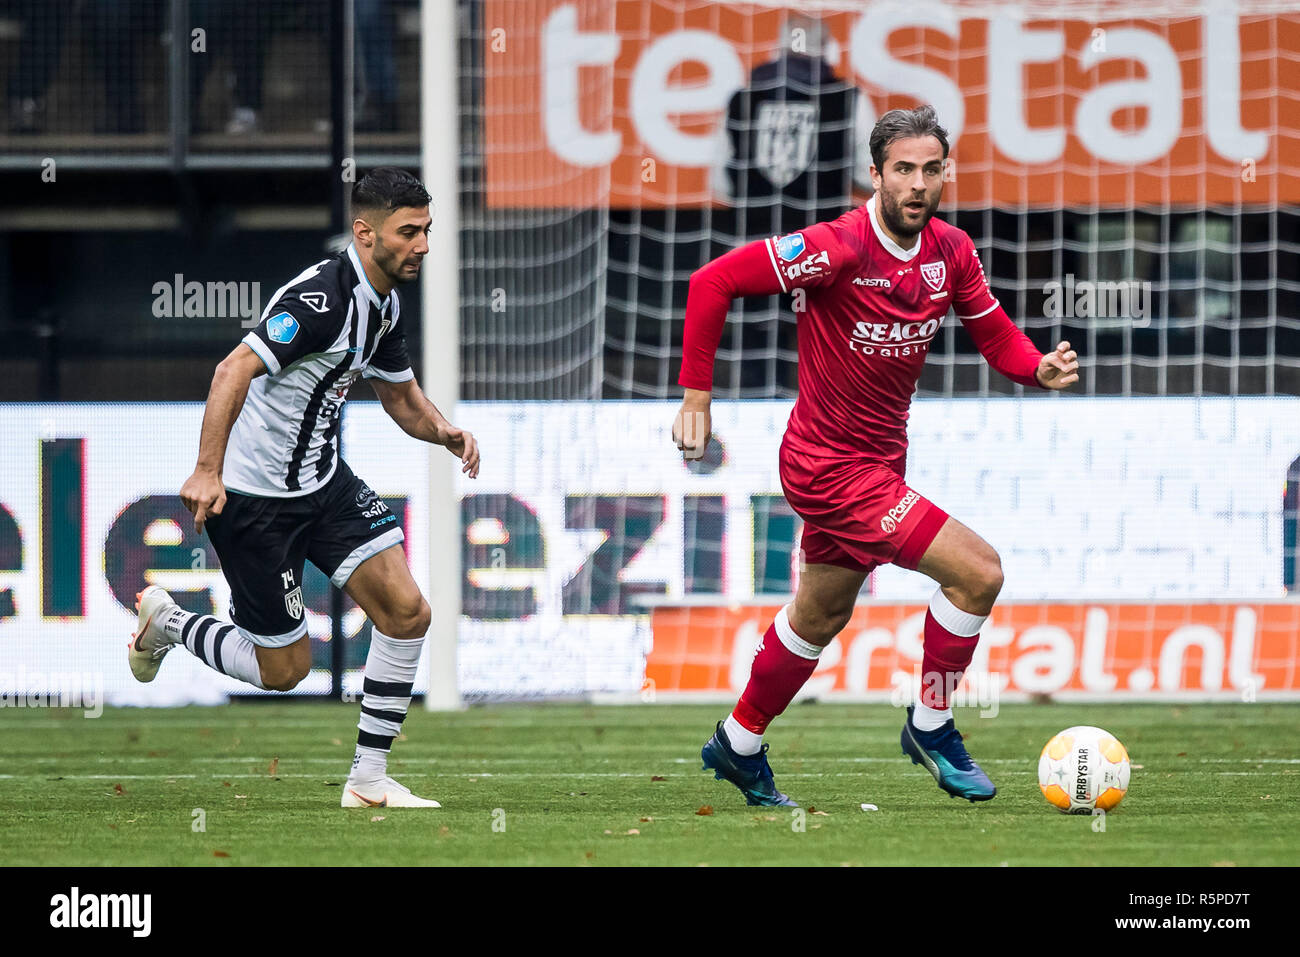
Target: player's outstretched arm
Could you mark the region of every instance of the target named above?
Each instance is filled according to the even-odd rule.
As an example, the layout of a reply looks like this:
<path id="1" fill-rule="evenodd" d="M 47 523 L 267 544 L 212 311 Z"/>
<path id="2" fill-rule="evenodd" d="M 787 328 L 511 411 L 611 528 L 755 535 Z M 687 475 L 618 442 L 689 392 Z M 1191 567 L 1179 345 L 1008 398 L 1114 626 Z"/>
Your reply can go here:
<path id="1" fill-rule="evenodd" d="M 771 239 L 746 244 L 704 265 L 691 276 L 686 307 L 681 368 L 678 381 L 685 391 L 682 405 L 675 418 L 672 431 L 673 441 L 688 459 L 698 459 L 703 455 L 711 430 L 710 412 L 713 364 L 729 308 L 733 300 L 744 296 L 771 295 L 787 291 L 795 281 L 793 274 L 789 282 L 777 271 L 778 256 Z M 820 279 L 830 271 L 820 267 L 798 284 L 805 284 L 809 278 Z M 804 249 L 804 233 L 799 233 L 800 250 Z"/>
<path id="2" fill-rule="evenodd" d="M 225 452 L 231 430 L 244 404 L 251 381 L 267 371 L 263 361 L 247 344 L 241 343 L 217 366 L 206 403 L 201 431 L 199 455 L 195 470 L 182 486 L 180 496 L 184 505 L 195 516 L 195 531 L 201 534 L 208 515 L 221 514 L 226 498 L 222 477 Z"/>
<path id="3" fill-rule="evenodd" d="M 1055 390 L 1065 389 L 1079 380 L 1078 372 L 1079 366 L 1077 354 L 1070 346 L 1069 341 L 1061 341 L 1055 350 L 1042 356 L 1035 374 L 1040 385 L 1045 388 Z"/>
<path id="4" fill-rule="evenodd" d="M 418 439 L 445 447 L 460 458 L 463 465 L 462 470 L 472 478 L 477 478 L 480 460 L 477 441 L 470 432 L 452 426 L 421 390 L 414 378 L 402 382 L 394 383 L 373 377 L 370 382 L 388 415 L 409 435 Z"/>

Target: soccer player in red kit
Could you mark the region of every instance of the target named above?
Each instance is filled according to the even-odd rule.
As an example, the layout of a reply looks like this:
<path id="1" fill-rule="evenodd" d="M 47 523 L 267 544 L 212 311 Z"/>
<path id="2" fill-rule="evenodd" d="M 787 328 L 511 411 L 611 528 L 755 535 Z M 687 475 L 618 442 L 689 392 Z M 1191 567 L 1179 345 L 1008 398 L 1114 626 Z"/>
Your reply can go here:
<path id="1" fill-rule="evenodd" d="M 975 247 L 965 232 L 932 217 L 940 204 L 949 143 L 932 106 L 913 110 L 892 110 L 879 119 L 870 138 L 874 195 L 865 206 L 783 237 L 747 244 L 705 265 L 690 277 L 680 382 L 686 393 L 673 427 L 674 440 L 689 458 L 701 455 L 709 435 L 713 358 L 733 298 L 791 293 L 798 316 L 799 392 L 780 450 L 780 475 L 786 499 L 803 520 L 803 569 L 793 601 L 780 610 L 758 646 L 748 683 L 732 713 L 701 750 L 705 769 L 739 787 L 750 805 L 794 805 L 775 785 L 761 736 L 812 674 L 822 649 L 846 626 L 865 577 L 879 564 L 892 563 L 924 573 L 938 583 L 924 622 L 921 698 L 907 712 L 900 740 L 905 755 L 926 767 L 944 791 L 974 801 L 991 799 L 997 790 L 966 751 L 948 705 L 1003 583 L 999 557 L 987 542 L 904 482 L 909 405 L 931 343 L 951 308 L 992 367 L 1017 384 L 1062 390 L 1078 379 L 1077 355 L 1065 341 L 1043 356 L 1005 314 L 988 287 Z"/>

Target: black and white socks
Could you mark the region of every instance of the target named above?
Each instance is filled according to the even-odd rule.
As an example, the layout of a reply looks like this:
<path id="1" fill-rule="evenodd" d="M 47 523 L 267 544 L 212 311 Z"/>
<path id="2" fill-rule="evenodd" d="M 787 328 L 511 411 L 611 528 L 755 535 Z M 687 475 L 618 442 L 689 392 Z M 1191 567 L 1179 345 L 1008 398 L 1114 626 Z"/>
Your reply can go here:
<path id="1" fill-rule="evenodd" d="M 254 644 L 243 636 L 235 625 L 208 615 L 199 615 L 175 606 L 167 612 L 161 627 L 168 638 L 178 644 L 182 644 L 203 663 L 217 671 L 248 683 L 260 689 L 264 689 Z"/>
<path id="2" fill-rule="evenodd" d="M 407 714 L 424 639 L 393 639 L 373 628 L 364 674 L 363 693 L 356 750 L 350 779 L 360 782 L 378 782 L 386 777 L 388 754 Z"/>

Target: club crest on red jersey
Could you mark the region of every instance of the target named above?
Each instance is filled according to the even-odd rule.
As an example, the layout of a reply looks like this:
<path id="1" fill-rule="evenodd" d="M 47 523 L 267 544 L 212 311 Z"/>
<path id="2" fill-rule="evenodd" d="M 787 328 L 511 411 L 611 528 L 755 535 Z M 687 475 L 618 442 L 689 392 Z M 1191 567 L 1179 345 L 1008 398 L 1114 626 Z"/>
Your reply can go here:
<path id="1" fill-rule="evenodd" d="M 923 279 L 931 288 L 937 292 L 942 290 L 946 277 L 946 265 L 944 260 L 930 263 L 922 264 L 920 268 Z"/>

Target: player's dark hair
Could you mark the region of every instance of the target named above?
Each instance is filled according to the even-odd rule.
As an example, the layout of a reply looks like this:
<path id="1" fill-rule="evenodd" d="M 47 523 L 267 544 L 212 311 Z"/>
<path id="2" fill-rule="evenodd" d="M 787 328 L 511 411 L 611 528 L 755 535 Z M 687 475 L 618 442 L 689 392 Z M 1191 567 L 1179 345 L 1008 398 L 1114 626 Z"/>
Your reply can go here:
<path id="1" fill-rule="evenodd" d="M 897 139 L 932 136 L 938 139 L 941 145 L 944 159 L 948 158 L 949 146 L 946 129 L 939 125 L 937 114 L 933 106 L 926 104 L 913 110 L 893 109 L 882 115 L 873 128 L 869 141 L 869 146 L 873 164 L 883 173 L 888 146 Z"/>
<path id="2" fill-rule="evenodd" d="M 430 204 L 430 196 L 418 179 L 404 170 L 394 167 L 379 167 L 372 170 L 354 185 L 352 195 L 352 206 L 354 210 L 383 210 L 387 212 L 406 207 L 422 207 Z"/>

